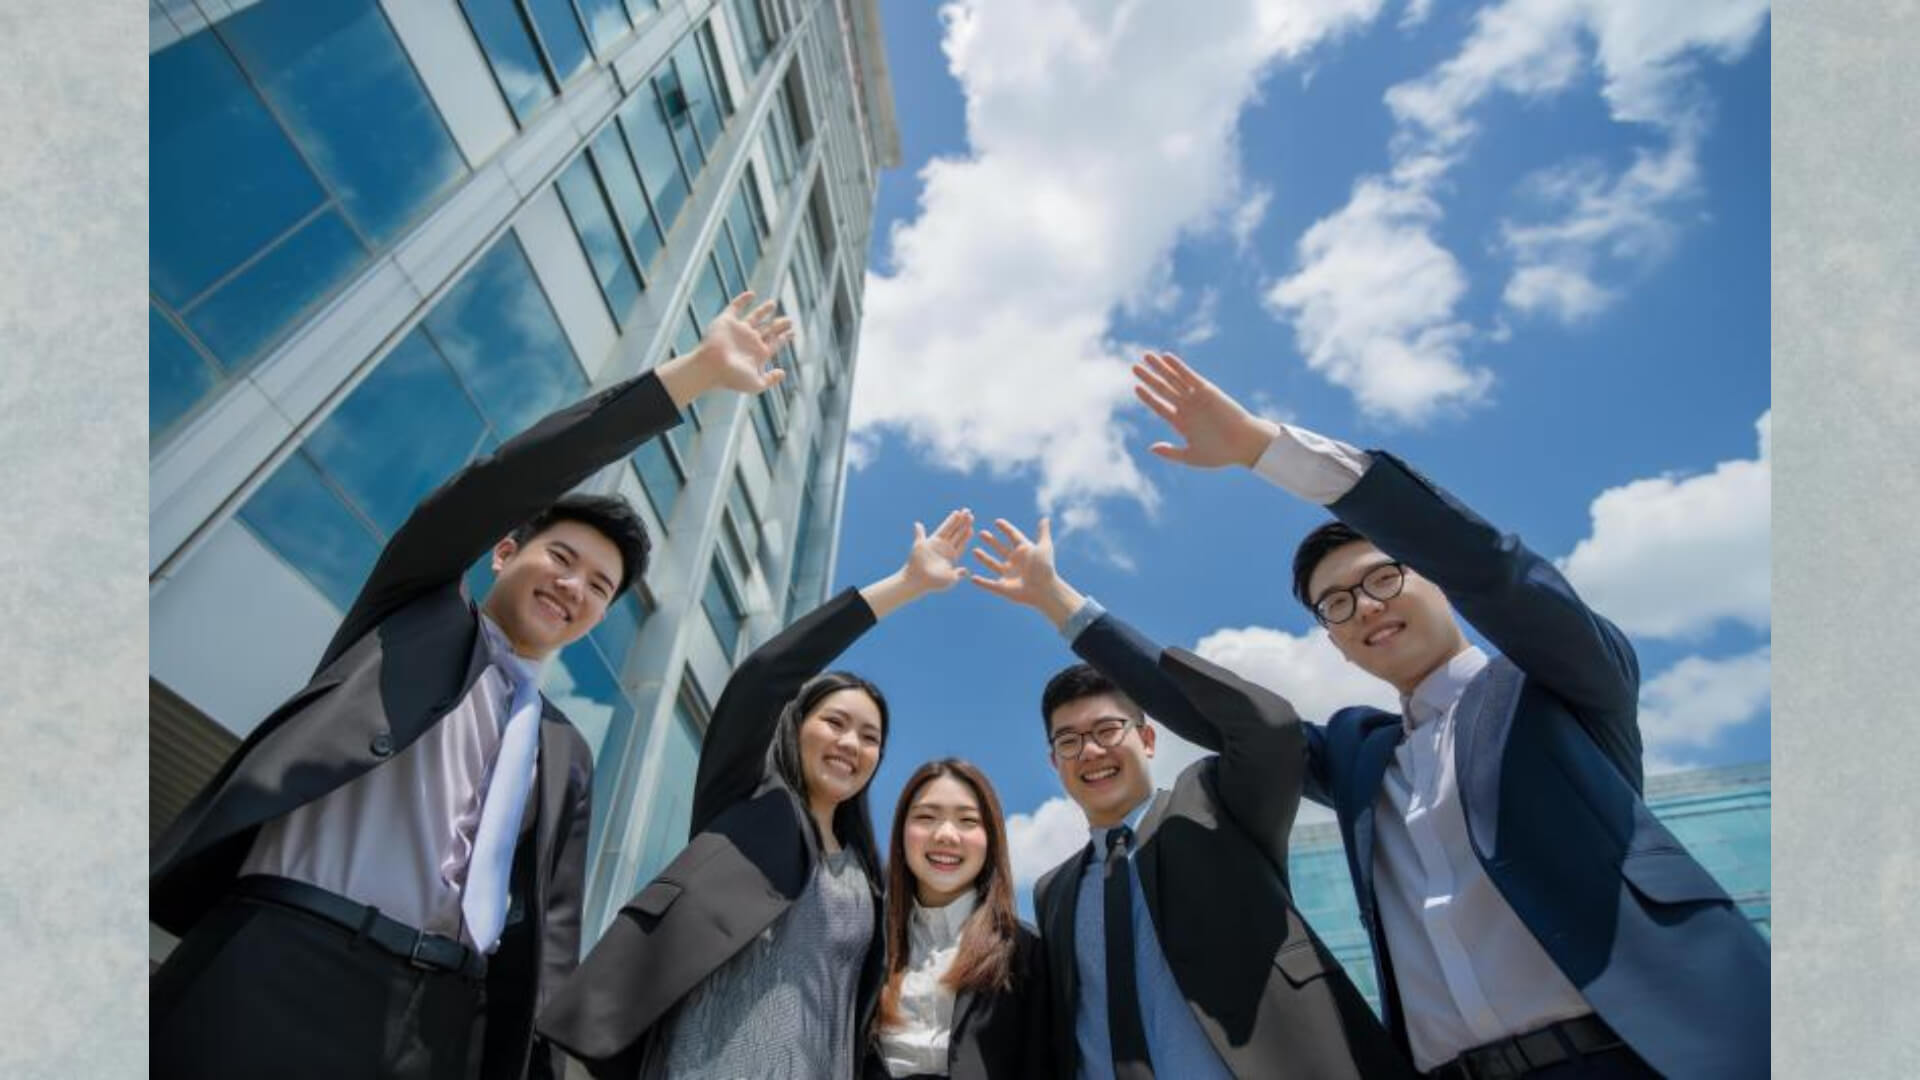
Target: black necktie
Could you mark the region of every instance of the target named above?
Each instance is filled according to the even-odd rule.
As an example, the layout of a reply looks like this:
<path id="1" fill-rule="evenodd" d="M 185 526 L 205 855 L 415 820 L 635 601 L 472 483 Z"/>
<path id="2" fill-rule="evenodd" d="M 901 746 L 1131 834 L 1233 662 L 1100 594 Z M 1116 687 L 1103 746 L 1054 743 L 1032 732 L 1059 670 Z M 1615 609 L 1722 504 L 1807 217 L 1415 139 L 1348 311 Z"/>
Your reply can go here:
<path id="1" fill-rule="evenodd" d="M 1121 825 L 1108 832 L 1104 874 L 1104 911 L 1107 1006 L 1111 1051 L 1116 1080 L 1149 1080 L 1153 1077 L 1136 983 L 1132 917 L 1132 891 L 1127 859 L 1133 833 L 1127 825 Z"/>

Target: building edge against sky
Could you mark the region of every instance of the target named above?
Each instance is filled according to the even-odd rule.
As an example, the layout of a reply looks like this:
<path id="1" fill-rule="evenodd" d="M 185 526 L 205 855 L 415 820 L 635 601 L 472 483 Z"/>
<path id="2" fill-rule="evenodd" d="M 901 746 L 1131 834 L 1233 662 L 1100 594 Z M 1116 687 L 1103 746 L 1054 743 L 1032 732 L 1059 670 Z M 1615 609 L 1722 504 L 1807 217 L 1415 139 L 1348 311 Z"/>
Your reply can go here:
<path id="1" fill-rule="evenodd" d="M 840 525 L 848 410 L 878 172 L 901 154 L 874 0 L 263 0 L 150 2 L 150 828 L 156 836 L 247 733 L 302 684 L 383 542 L 419 499 L 453 471 L 554 408 L 647 369 L 698 340 L 704 321 L 743 286 L 778 299 L 800 328 L 779 391 L 705 400 L 678 430 L 597 474 L 582 489 L 626 495 L 644 517 L 657 546 L 646 580 L 551 666 L 544 688 L 585 734 L 597 758 L 585 936 L 596 939 L 622 901 L 684 843 L 700 731 L 734 661 L 826 594 Z M 489 579 L 479 562 L 468 577 L 477 596 Z"/>

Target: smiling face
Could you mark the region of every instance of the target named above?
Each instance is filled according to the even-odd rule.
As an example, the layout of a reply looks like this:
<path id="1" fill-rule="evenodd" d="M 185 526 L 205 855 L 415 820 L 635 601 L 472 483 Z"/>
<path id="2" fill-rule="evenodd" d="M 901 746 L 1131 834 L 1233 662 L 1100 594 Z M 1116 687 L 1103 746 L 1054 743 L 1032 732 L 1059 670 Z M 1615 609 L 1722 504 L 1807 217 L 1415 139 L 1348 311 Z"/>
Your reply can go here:
<path id="1" fill-rule="evenodd" d="M 879 708 L 866 692 L 855 687 L 834 691 L 819 700 L 798 727 L 798 747 L 808 800 L 817 809 L 829 809 L 859 794 L 872 777 L 880 757 L 884 733 Z"/>
<path id="2" fill-rule="evenodd" d="M 953 775 L 940 775 L 921 786 L 909 808 L 903 838 L 907 866 L 914 879 L 917 899 L 925 907 L 943 906 L 974 888 L 990 854 L 988 828 L 977 796 L 968 785 Z"/>
<path id="3" fill-rule="evenodd" d="M 1382 602 L 1362 590 L 1354 594 L 1356 603 L 1352 617 L 1327 627 L 1332 642 L 1347 659 L 1365 671 L 1394 685 L 1403 695 L 1411 693 L 1425 677 L 1468 646 L 1445 595 L 1431 581 L 1406 568 L 1400 593 Z M 1309 576 L 1308 595 L 1316 604 L 1332 591 L 1357 585 L 1392 559 L 1368 542 L 1356 541 L 1331 550 Z"/>
<path id="4" fill-rule="evenodd" d="M 563 518 L 521 543 L 505 538 L 495 547 L 491 566 L 497 578 L 485 599 L 484 611 L 500 626 L 517 652 L 532 658 L 542 658 L 584 636 L 602 619 L 621 578 L 623 564 L 619 549 L 607 536 L 583 522 Z"/>
<path id="5" fill-rule="evenodd" d="M 1154 753 L 1155 732 L 1132 706 L 1117 694 L 1100 693 L 1061 703 L 1049 716 L 1050 741 L 1069 731 L 1083 736 L 1079 756 L 1070 759 L 1052 751 L 1051 760 L 1067 793 L 1081 807 L 1094 827 L 1101 828 L 1117 824 L 1153 791 L 1149 762 Z M 1128 724 L 1123 737 L 1112 747 L 1101 746 L 1091 734 L 1097 726 L 1118 721 Z"/>

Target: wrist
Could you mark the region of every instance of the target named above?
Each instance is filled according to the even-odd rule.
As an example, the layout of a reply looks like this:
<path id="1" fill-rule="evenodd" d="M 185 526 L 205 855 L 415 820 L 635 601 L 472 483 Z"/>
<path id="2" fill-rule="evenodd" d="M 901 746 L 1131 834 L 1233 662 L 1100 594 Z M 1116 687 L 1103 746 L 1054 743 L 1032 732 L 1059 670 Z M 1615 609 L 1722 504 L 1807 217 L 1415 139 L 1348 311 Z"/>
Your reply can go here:
<path id="1" fill-rule="evenodd" d="M 713 360 L 714 352 L 707 343 L 703 342 L 692 351 L 669 358 L 656 367 L 656 372 L 669 395 L 678 407 L 684 408 L 719 383 L 717 365 Z"/>
<path id="2" fill-rule="evenodd" d="M 1236 461 L 1241 465 L 1252 469 L 1271 443 L 1281 432 L 1280 425 L 1272 420 L 1250 415 L 1236 436 Z"/>
<path id="3" fill-rule="evenodd" d="M 884 617 L 925 593 L 925 587 L 914 582 L 904 568 L 877 581 L 860 591 L 877 619 Z"/>
<path id="4" fill-rule="evenodd" d="M 1058 630 L 1063 630 L 1070 619 L 1085 601 L 1085 597 L 1064 580 L 1056 579 L 1034 605 Z"/>

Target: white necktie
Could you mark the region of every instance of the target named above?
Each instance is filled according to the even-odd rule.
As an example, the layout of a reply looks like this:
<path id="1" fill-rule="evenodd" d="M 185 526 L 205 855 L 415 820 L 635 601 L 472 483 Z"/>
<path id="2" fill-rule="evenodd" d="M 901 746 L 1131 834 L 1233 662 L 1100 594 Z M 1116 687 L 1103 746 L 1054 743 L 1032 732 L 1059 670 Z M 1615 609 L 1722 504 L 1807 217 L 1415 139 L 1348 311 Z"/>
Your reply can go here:
<path id="1" fill-rule="evenodd" d="M 460 903 L 469 935 L 481 953 L 492 952 L 504 923 L 511 865 L 537 757 L 541 704 L 535 667 L 504 660 L 500 668 L 512 681 L 511 706 L 486 792 Z"/>

